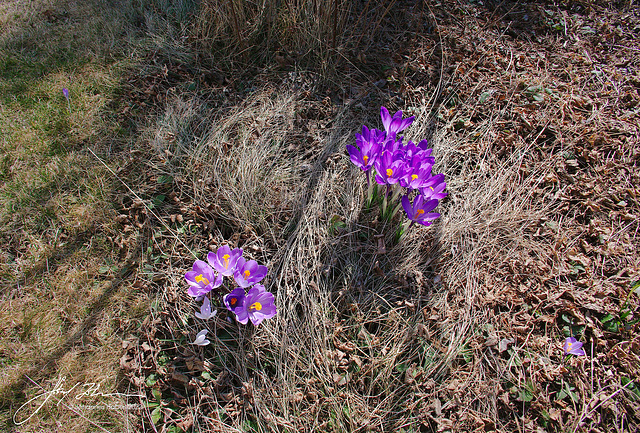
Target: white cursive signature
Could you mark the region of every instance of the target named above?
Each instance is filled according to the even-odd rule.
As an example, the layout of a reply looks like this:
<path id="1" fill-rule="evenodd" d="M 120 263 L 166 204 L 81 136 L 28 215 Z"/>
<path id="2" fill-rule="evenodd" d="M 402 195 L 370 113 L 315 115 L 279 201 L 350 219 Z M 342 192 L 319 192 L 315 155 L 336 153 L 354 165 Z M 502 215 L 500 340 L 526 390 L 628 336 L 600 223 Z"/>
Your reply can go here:
<path id="1" fill-rule="evenodd" d="M 42 407 L 54 396 L 60 396 L 56 404 L 58 407 L 62 402 L 74 389 L 80 393 L 74 397 L 77 401 L 84 397 L 93 397 L 97 396 L 106 397 L 133 397 L 146 398 L 145 395 L 117 393 L 104 393 L 99 391 L 100 383 L 77 383 L 69 389 L 65 389 L 66 377 L 60 377 L 52 390 L 43 392 L 30 399 L 17 409 L 13 416 L 13 420 L 16 425 L 20 425 L 26 422 L 39 412 Z M 38 399 L 42 399 L 39 405 L 34 412 L 30 414 L 27 418 L 19 422 L 16 419 L 17 415 L 29 404 L 40 401 Z"/>

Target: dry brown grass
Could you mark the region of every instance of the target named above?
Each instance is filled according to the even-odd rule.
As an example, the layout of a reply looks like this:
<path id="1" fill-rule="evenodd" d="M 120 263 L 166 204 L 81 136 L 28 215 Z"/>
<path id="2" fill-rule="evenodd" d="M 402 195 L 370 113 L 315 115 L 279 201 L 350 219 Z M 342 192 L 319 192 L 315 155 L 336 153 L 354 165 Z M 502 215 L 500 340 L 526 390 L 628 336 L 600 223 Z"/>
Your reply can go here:
<path id="1" fill-rule="evenodd" d="M 295 135 L 294 116 L 302 102 L 294 96 L 266 90 L 253 96 L 237 110 L 215 116 L 208 131 L 198 141 L 186 140 L 181 132 L 201 123 L 197 101 L 174 101 L 157 132 L 155 143 L 160 155 L 173 155 L 157 170 L 173 174 L 184 186 L 180 200 L 205 208 L 210 202 L 211 218 L 216 223 L 208 241 L 196 248 L 202 257 L 207 249 L 226 242 L 243 248 L 270 268 L 268 287 L 277 294 L 278 315 L 255 330 L 235 330 L 219 318 L 210 326 L 213 332 L 233 335 L 231 344 L 217 338 L 202 355 L 221 392 L 208 395 L 206 384 L 192 396 L 190 416 L 213 428 L 221 422 L 239 428 L 250 425 L 259 430 L 338 431 L 415 429 L 427 420 L 425 411 L 440 383 L 449 384 L 448 376 L 465 351 L 473 351 L 468 342 L 487 321 L 487 313 L 477 306 L 485 274 L 504 261 L 530 253 L 545 256 L 544 246 L 532 239 L 532 228 L 543 215 L 546 206 L 531 199 L 544 176 L 544 166 L 522 176 L 518 159 L 500 162 L 490 155 L 473 162 L 458 150 L 461 143 L 442 135 L 432 139 L 440 170 L 448 177 L 450 194 L 439 223 L 429 229 L 415 229 L 396 247 L 387 235 L 387 254 L 378 255 L 377 231 L 362 214 L 364 176 L 352 168 L 342 149 L 351 142 L 358 123 L 344 111 L 337 114 L 331 130 L 324 133 L 307 166 L 300 166 L 300 152 L 286 152 L 291 139 Z M 165 303 L 171 328 L 193 314 L 181 294 L 176 309 Z M 411 137 L 422 137 L 430 125 L 427 116 L 419 116 L 411 130 Z M 194 323 L 178 332 L 192 339 L 202 324 Z M 466 378 L 467 385 L 485 380 L 479 372 Z M 340 220 L 346 228 L 334 232 L 330 222 Z M 213 411 L 208 418 L 198 417 L 203 405 Z M 180 279 L 170 292 L 184 292 Z M 492 415 L 498 417 L 491 399 L 481 402 L 494 408 Z"/>
<path id="2" fill-rule="evenodd" d="M 567 278 L 565 218 L 561 197 L 566 187 L 557 187 L 568 152 L 574 150 L 575 141 L 553 141 L 563 133 L 572 138 L 579 128 L 556 122 L 567 109 L 553 92 L 554 73 L 544 70 L 518 74 L 514 64 L 497 57 L 517 48 L 498 38 L 468 64 L 450 85 L 439 83 L 449 94 L 437 111 L 444 122 L 435 131 L 431 105 L 420 112 L 408 138 L 422 138 L 431 133 L 439 170 L 447 176 L 450 195 L 442 205 L 443 218 L 431 229 L 414 230 L 399 245 L 393 246 L 383 226 L 363 210 L 363 176 L 351 167 L 343 151 L 362 121 L 373 126 L 378 120 L 356 118 L 347 110 L 334 113 L 331 131 L 320 132 L 319 145 L 307 155 L 305 167 L 296 166 L 304 151 L 288 144 L 301 141 L 295 130 L 304 99 L 268 90 L 248 97 L 237 112 L 208 114 L 210 126 L 195 142 L 185 139 L 180 145 L 157 142 L 162 152 L 165 145 L 179 162 L 187 160 L 193 172 L 181 172 L 186 208 L 194 204 L 208 209 L 199 220 L 214 221 L 209 235 L 194 248 L 201 255 L 223 243 L 246 247 L 255 258 L 270 265 L 269 289 L 277 293 L 279 315 L 256 330 L 236 330 L 219 318 L 210 326 L 216 337 L 213 347 L 186 354 L 206 361 L 202 368 L 217 379 L 212 383 L 195 378 L 187 388 L 191 410 L 173 419 L 193 419 L 202 428 L 251 428 L 258 431 L 458 430 L 488 429 L 531 430 L 535 416 L 545 417 L 548 428 L 573 431 L 598 410 L 591 411 L 597 395 L 633 408 L 633 400 L 616 383 L 589 386 L 580 372 L 587 365 L 579 358 L 566 365 L 561 356 L 561 312 L 567 309 L 549 281 L 559 282 L 565 290 L 575 290 Z M 564 410 L 559 392 L 563 382 L 579 387 L 579 403 Z M 506 79 L 499 84 L 491 74 L 480 78 L 474 67 L 493 61 Z M 193 338 L 200 324 L 182 324 L 181 332 Z M 190 315 L 183 295 L 176 302 L 182 319 Z M 622 432 L 631 412 L 614 421 Z M 167 320 L 169 330 L 183 320 Z M 386 253 L 379 254 L 380 239 L 386 244 Z M 486 100 L 498 103 L 487 113 Z M 190 122 L 202 129 L 198 114 Z M 174 128 L 167 137 L 177 137 L 179 128 Z M 185 106 L 199 107 L 196 99 Z M 548 104 L 534 104 L 539 97 Z"/>
<path id="3" fill-rule="evenodd" d="M 244 64 L 248 65 L 256 61 L 261 63 L 275 59 L 282 65 L 291 65 L 298 61 L 325 62 L 329 61 L 329 53 L 341 44 L 346 28 L 346 23 L 352 6 L 348 3 L 335 0 L 271 2 L 267 1 L 251 2 L 242 0 L 234 1 L 209 0 L 204 2 L 198 16 L 196 30 L 199 41 L 206 49 L 213 50 L 218 61 L 222 57 L 225 62 Z M 327 69 L 331 65 L 323 65 Z"/>

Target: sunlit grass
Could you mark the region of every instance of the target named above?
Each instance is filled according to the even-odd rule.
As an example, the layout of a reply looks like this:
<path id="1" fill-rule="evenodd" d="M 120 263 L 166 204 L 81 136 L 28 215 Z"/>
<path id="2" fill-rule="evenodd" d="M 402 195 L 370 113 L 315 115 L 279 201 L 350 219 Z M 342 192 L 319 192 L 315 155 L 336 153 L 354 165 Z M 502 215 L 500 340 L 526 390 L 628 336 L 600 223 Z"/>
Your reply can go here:
<path id="1" fill-rule="evenodd" d="M 104 112 L 120 87 L 120 78 L 130 63 L 125 57 L 118 60 L 104 56 L 114 49 L 114 36 L 123 30 L 114 12 L 103 5 L 59 2 L 53 5 L 30 2 L 27 8 L 2 6 L 0 18 L 6 24 L 0 37 L 0 203 L 0 235 L 3 241 L 3 254 L 0 261 L 0 360 L 0 402 L 13 410 L 2 413 L 3 428 L 13 429 L 10 417 L 20 404 L 64 378 L 69 383 L 102 382 L 102 393 L 114 392 L 120 385 L 118 371 L 120 332 L 145 311 L 137 307 L 131 312 L 128 306 L 138 304 L 140 300 L 129 295 L 114 278 L 120 268 L 111 269 L 118 260 L 118 250 L 113 248 L 114 226 L 113 196 L 116 192 L 113 178 L 86 149 L 91 148 L 102 152 L 111 137 L 122 140 L 122 130 Z M 97 422 L 112 426 L 119 426 L 126 419 L 117 411 L 79 413 L 52 404 L 23 426 L 35 431 L 67 424 L 66 431 L 85 431 Z M 63 97 L 62 88 L 70 90 L 69 102 Z"/>

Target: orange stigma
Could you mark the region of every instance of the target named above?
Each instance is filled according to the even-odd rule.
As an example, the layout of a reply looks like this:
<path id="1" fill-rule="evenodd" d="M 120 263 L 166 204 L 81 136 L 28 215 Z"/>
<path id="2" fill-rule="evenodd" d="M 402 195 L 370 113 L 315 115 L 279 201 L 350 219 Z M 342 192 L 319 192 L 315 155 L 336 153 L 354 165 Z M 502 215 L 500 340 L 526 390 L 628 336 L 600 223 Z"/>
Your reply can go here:
<path id="1" fill-rule="evenodd" d="M 206 285 L 210 284 L 209 280 L 201 274 L 195 277 L 195 281 L 198 283 L 203 283 Z"/>

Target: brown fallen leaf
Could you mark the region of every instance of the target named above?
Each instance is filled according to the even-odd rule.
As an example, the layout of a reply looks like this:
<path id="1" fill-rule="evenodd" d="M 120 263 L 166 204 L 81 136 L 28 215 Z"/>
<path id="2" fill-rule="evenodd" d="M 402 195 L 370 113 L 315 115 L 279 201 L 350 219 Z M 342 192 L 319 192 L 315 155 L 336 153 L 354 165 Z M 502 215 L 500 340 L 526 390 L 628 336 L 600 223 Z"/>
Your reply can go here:
<path id="1" fill-rule="evenodd" d="M 510 344 L 512 344 L 516 341 L 513 339 L 502 339 L 499 343 L 498 351 L 501 353 L 505 352 L 508 348 L 509 343 Z"/>
<path id="2" fill-rule="evenodd" d="M 185 385 L 189 384 L 189 378 L 185 374 L 178 372 L 172 372 L 171 375 L 171 379 L 175 381 L 179 382 Z"/>

